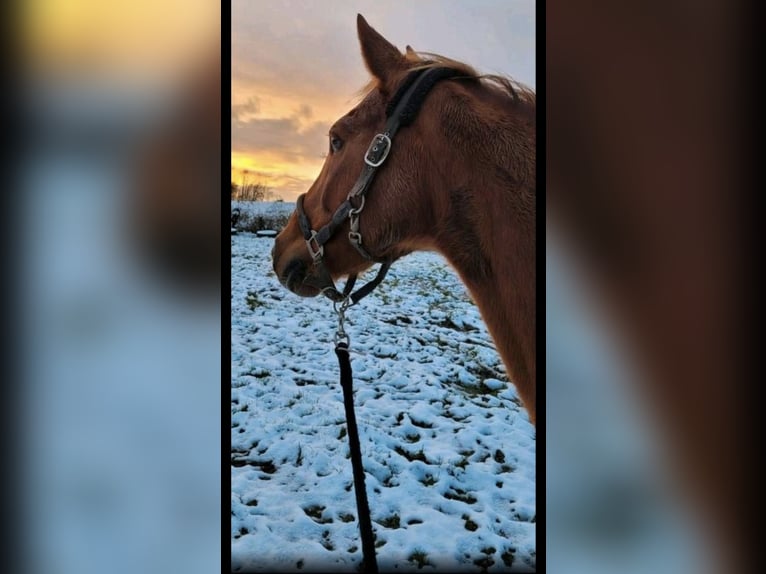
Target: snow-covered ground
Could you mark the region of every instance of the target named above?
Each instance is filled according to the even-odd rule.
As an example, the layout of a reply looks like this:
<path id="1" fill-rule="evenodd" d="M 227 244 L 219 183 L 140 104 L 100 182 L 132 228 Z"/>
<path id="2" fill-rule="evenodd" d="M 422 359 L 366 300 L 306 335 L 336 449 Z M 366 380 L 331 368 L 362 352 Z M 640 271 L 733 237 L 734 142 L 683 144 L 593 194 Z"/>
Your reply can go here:
<path id="1" fill-rule="evenodd" d="M 235 227 L 238 230 L 253 231 L 264 229 L 280 230 L 289 216 L 295 208 L 295 202 L 285 202 L 281 201 L 275 202 L 253 201 L 231 201 L 231 207 L 232 211 L 236 208 L 240 210 L 240 215 Z"/>
<path id="2" fill-rule="evenodd" d="M 274 202 L 260 201 L 231 201 L 231 209 L 239 208 L 244 216 L 245 214 L 256 215 L 282 215 L 289 216 L 295 208 L 295 202 L 290 202 L 278 201 Z"/>
<path id="3" fill-rule="evenodd" d="M 534 571 L 535 561 L 535 431 L 505 375 L 503 366 L 478 312 L 458 278 L 439 255 L 420 252 L 395 263 L 383 285 L 347 313 L 347 330 L 351 337 L 356 407 L 379 565 L 384 570 Z M 329 300 L 300 298 L 280 286 L 272 270 L 270 255 L 273 240 L 244 233 L 232 237 L 232 453 L 232 563 L 235 571 L 355 571 L 362 560 L 337 361 L 332 341 L 336 323 Z"/>

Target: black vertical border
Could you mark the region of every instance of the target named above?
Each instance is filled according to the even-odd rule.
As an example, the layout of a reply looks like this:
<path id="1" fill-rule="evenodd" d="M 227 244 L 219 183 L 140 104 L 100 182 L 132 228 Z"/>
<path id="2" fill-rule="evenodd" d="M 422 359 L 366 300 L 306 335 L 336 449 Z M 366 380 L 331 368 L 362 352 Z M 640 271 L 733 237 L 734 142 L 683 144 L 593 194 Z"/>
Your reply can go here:
<path id="1" fill-rule="evenodd" d="M 222 572 L 231 572 L 231 471 L 230 462 L 231 426 L 230 393 L 231 381 L 231 249 L 230 230 L 230 195 L 225 192 L 229 189 L 230 179 L 224 170 L 231 162 L 231 122 L 225 123 L 225 110 L 231 112 L 231 1 L 221 2 L 221 155 L 221 245 L 222 251 L 221 268 L 221 404 L 221 548 Z"/>

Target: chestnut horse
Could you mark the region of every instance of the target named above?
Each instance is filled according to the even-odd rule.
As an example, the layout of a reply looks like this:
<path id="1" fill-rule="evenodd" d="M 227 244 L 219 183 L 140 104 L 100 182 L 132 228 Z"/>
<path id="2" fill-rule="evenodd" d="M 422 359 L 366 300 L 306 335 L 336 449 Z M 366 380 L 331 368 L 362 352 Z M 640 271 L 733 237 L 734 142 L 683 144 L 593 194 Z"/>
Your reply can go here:
<path id="1" fill-rule="evenodd" d="M 332 125 L 329 134 L 329 153 L 318 177 L 299 205 L 315 230 L 323 227 L 346 198 L 365 166 L 365 153 L 374 137 L 385 130 L 387 106 L 414 69 L 448 68 L 458 73 L 433 85 L 412 123 L 397 133 L 385 162 L 371 185 L 358 223 L 364 249 L 376 260 L 391 262 L 416 250 L 432 250 L 443 254 L 456 269 L 474 299 L 533 423 L 535 419 L 535 253 L 536 149 L 535 95 L 531 90 L 504 77 L 479 75 L 470 66 L 432 54 L 419 56 L 408 46 L 404 55 L 358 15 L 357 26 L 363 59 L 373 79 L 363 101 Z M 298 213 L 294 213 L 277 239 L 273 250 L 273 267 L 281 283 L 300 296 L 318 296 L 318 275 L 323 272 L 312 258 L 301 230 Z M 349 240 L 350 223 L 346 220 L 324 247 L 323 264 L 333 279 L 362 272 L 372 265 Z"/>

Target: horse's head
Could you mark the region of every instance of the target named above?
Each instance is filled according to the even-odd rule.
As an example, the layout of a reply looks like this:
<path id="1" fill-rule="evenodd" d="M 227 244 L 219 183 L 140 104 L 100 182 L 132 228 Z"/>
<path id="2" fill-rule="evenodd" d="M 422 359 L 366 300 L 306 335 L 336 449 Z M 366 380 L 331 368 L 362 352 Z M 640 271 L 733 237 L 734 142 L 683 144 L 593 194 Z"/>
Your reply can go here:
<path id="1" fill-rule="evenodd" d="M 348 236 L 351 229 L 349 217 L 339 218 L 339 224 L 323 247 L 323 264 L 333 278 L 362 272 L 372 265 L 373 260 L 393 260 L 417 248 L 427 246 L 416 230 L 428 225 L 433 217 L 427 201 L 417 197 L 425 187 L 424 147 L 422 129 L 425 114 L 421 112 L 412 126 L 399 132 L 383 165 L 378 169 L 365 197 L 351 198 L 351 206 L 358 209 L 364 200 L 364 212 L 360 214 L 358 232 L 362 247 L 372 258 L 367 258 L 356 248 Z M 405 55 L 378 33 L 359 15 L 357 20 L 358 34 L 364 61 L 373 78 L 373 87 L 360 103 L 332 125 L 328 137 L 328 153 L 320 174 L 303 198 L 302 209 L 312 230 L 319 230 L 331 221 L 339 206 L 344 203 L 367 166 L 365 159 L 376 135 L 386 131 L 386 108 L 410 69 L 422 63 L 408 46 Z M 275 272 L 283 285 L 301 296 L 317 296 L 326 280 L 312 258 L 299 219 L 300 206 L 277 237 L 272 254 Z"/>

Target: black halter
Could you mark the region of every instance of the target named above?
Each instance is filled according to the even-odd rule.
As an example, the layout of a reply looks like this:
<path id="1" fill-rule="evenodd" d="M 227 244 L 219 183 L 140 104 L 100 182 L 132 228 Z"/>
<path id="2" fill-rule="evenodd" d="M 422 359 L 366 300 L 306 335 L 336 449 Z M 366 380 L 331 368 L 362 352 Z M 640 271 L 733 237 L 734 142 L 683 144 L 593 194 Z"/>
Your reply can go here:
<path id="1" fill-rule="evenodd" d="M 378 170 L 388 157 L 394 137 L 399 128 L 412 123 L 427 95 L 438 81 L 465 74 L 454 69 L 441 67 L 417 70 L 408 75 L 386 108 L 387 121 L 384 132 L 376 135 L 370 144 L 364 157 L 365 167 L 343 203 L 337 208 L 330 221 L 318 231 L 313 230 L 303 207 L 304 194 L 298 198 L 296 208 L 299 225 L 319 276 L 312 283 L 326 296 L 337 303 L 349 299 L 353 305 L 367 295 L 383 280 L 393 261 L 373 257 L 363 245 L 359 225 L 359 216 L 365 205 L 365 197 Z M 348 217 L 350 224 L 349 241 L 364 258 L 382 264 L 375 278 L 351 294 L 357 275 L 350 275 L 342 292 L 338 291 L 323 260 L 325 245 Z M 359 202 L 356 207 L 352 201 Z"/>

